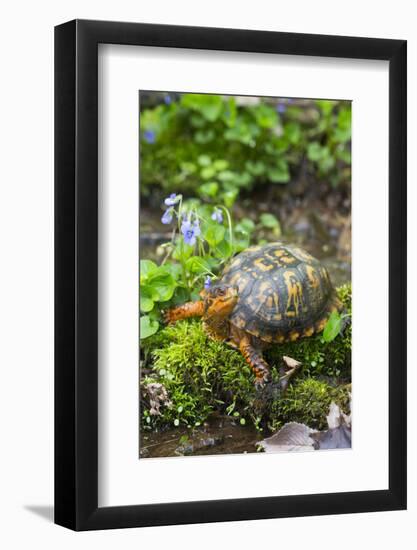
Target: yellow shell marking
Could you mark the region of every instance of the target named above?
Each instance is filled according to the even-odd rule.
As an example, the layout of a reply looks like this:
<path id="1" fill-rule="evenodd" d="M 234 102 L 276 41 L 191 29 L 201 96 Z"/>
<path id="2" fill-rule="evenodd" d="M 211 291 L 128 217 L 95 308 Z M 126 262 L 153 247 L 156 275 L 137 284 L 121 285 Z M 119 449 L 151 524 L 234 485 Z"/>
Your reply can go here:
<path id="1" fill-rule="evenodd" d="M 293 249 L 298 257 L 302 260 L 307 261 L 305 262 L 309 262 L 314 259 L 313 258 L 310 254 L 303 250 L 297 247 L 294 247 Z"/>
<path id="2" fill-rule="evenodd" d="M 313 335 L 314 333 L 314 327 L 310 327 L 306 329 L 305 329 L 303 333 L 304 338 L 305 337 L 309 337 Z"/>
<path id="3" fill-rule="evenodd" d="M 321 267 L 320 270 L 322 278 L 326 281 L 330 280 L 329 279 L 329 277 L 327 271 L 324 267 Z"/>
<path id="4" fill-rule="evenodd" d="M 278 264 L 279 265 L 283 265 L 281 264 L 288 265 L 293 264 L 296 260 L 291 256 L 289 255 L 285 249 L 278 249 L 273 252 L 274 255 L 279 259 Z"/>
<path id="5" fill-rule="evenodd" d="M 321 332 L 324 328 L 327 322 L 327 318 L 322 318 L 316 325 L 316 330 L 317 332 Z"/>
<path id="6" fill-rule="evenodd" d="M 291 332 L 290 332 L 289 336 L 289 340 L 292 341 L 294 341 L 298 339 L 300 335 L 299 332 L 295 331 Z"/>
<path id="7" fill-rule="evenodd" d="M 306 269 L 307 275 L 312 288 L 316 288 L 319 287 L 320 282 L 316 271 L 312 266 L 308 265 L 307 264 Z"/>
<path id="8" fill-rule="evenodd" d="M 303 295 L 302 287 L 300 283 L 297 279 L 293 271 L 289 270 L 283 273 L 284 278 L 287 288 L 288 297 L 286 311 L 286 315 L 289 317 L 293 317 L 298 316 L 299 312 L 299 308 L 302 301 L 302 293 Z"/>
<path id="9" fill-rule="evenodd" d="M 274 268 L 274 265 L 272 264 L 264 264 L 262 260 L 262 258 L 259 258 L 254 261 L 254 265 L 264 272 L 268 271 Z"/>
<path id="10" fill-rule="evenodd" d="M 280 261 L 287 265 L 293 264 L 295 261 L 295 259 L 293 257 L 285 255 L 280 258 Z"/>

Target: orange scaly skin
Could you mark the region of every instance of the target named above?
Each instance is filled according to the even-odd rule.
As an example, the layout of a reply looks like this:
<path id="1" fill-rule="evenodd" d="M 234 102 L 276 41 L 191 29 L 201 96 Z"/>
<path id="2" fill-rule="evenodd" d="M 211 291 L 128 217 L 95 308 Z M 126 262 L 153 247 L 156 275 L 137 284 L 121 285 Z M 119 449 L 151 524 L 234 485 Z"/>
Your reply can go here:
<path id="1" fill-rule="evenodd" d="M 171 309 L 165 312 L 165 322 L 169 324 L 174 323 L 179 320 L 184 319 L 191 317 L 202 317 L 204 310 L 204 301 L 198 301 L 196 302 L 188 302 L 180 306 Z"/>
<path id="2" fill-rule="evenodd" d="M 251 340 L 247 337 L 243 337 L 239 342 L 239 348 L 243 356 L 254 372 L 256 377 L 257 384 L 262 384 L 270 380 L 270 376 L 268 364 L 266 362 L 263 358 L 260 352 L 257 351 L 253 346 Z"/>

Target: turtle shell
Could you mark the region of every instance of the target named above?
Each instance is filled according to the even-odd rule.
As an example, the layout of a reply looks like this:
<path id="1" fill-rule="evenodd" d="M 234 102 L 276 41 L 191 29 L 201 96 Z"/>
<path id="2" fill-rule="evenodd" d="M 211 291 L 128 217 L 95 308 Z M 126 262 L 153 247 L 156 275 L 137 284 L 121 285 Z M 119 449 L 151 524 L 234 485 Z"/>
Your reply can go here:
<path id="1" fill-rule="evenodd" d="M 250 247 L 235 257 L 223 272 L 221 283 L 238 287 L 238 301 L 230 317 L 230 323 L 265 342 L 282 342 L 295 340 L 322 331 L 332 310 L 341 310 L 342 305 L 338 298 L 332 285 L 327 271 L 318 260 L 302 249 L 294 246 L 278 242 L 260 246 Z"/>

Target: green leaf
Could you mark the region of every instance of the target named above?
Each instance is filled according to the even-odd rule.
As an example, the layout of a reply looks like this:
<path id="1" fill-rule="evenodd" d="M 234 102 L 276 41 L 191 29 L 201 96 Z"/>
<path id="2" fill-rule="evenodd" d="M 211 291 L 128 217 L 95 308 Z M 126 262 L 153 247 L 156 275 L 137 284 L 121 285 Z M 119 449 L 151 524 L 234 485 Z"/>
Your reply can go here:
<path id="1" fill-rule="evenodd" d="M 254 147 L 256 144 L 256 138 L 261 132 L 260 128 L 255 124 L 248 124 L 240 117 L 236 120 L 236 125 L 226 130 L 223 135 L 226 140 L 237 141 L 249 146 Z"/>
<path id="2" fill-rule="evenodd" d="M 337 122 L 339 128 L 344 130 L 349 129 L 350 131 L 351 125 L 351 107 L 349 106 L 350 107 L 341 108 L 338 114 Z"/>
<path id="3" fill-rule="evenodd" d="M 314 162 L 317 162 L 329 156 L 330 154 L 329 148 L 325 146 L 321 146 L 319 142 L 313 142 L 308 144 L 307 149 L 307 153 L 308 159 Z"/>
<path id="4" fill-rule="evenodd" d="M 263 174 L 265 171 L 265 164 L 261 161 L 253 162 L 248 160 L 245 164 L 246 169 L 252 174 L 255 176 L 259 176 Z"/>
<path id="5" fill-rule="evenodd" d="M 231 244 L 228 240 L 224 239 L 218 244 L 217 244 L 215 248 L 216 254 L 222 258 L 228 258 L 232 255 L 233 251 Z"/>
<path id="6" fill-rule="evenodd" d="M 333 137 L 335 141 L 340 143 L 344 143 L 350 140 L 351 138 L 351 129 L 350 127 L 348 128 L 335 128 L 334 130 Z"/>
<path id="7" fill-rule="evenodd" d="M 140 339 L 144 339 L 149 337 L 156 333 L 158 331 L 159 325 L 158 321 L 152 320 L 151 320 L 149 316 L 142 316 L 140 319 Z"/>
<path id="8" fill-rule="evenodd" d="M 350 151 L 343 148 L 339 149 L 337 149 L 336 154 L 338 158 L 347 164 L 351 164 L 351 153 Z"/>
<path id="9" fill-rule="evenodd" d="M 185 107 L 198 111 L 207 121 L 214 122 L 220 116 L 223 110 L 223 101 L 221 96 L 209 94 L 184 94 L 181 99 L 181 104 Z"/>
<path id="10" fill-rule="evenodd" d="M 225 235 L 225 228 L 223 225 L 217 224 L 209 224 L 203 233 L 205 239 L 212 248 L 222 241 Z"/>
<path id="11" fill-rule="evenodd" d="M 234 184 L 239 187 L 248 187 L 250 183 L 251 183 L 253 178 L 252 177 L 248 172 L 244 172 L 240 173 L 236 173 L 234 178 L 233 183 Z"/>
<path id="12" fill-rule="evenodd" d="M 330 156 L 326 157 L 325 157 L 318 162 L 319 167 L 320 171 L 321 172 L 325 174 L 329 172 L 334 166 L 335 165 L 335 161 L 334 157 Z"/>
<path id="13" fill-rule="evenodd" d="M 150 260 L 140 260 L 140 278 L 141 282 L 146 282 L 152 274 L 156 272 L 158 268 L 158 267 L 155 263 Z"/>
<path id="14" fill-rule="evenodd" d="M 209 166 L 211 163 L 211 158 L 207 155 L 203 154 L 198 157 L 198 162 L 200 166 L 205 167 Z"/>
<path id="15" fill-rule="evenodd" d="M 288 164 L 284 159 L 280 159 L 276 166 L 268 169 L 268 176 L 271 181 L 275 183 L 287 183 L 290 179 L 290 175 L 289 171 Z"/>
<path id="16" fill-rule="evenodd" d="M 223 193 L 221 198 L 222 198 L 226 207 L 231 208 L 235 202 L 236 199 L 238 195 L 238 191 L 239 190 L 235 189 L 234 190 L 230 190 Z"/>
<path id="17" fill-rule="evenodd" d="M 316 102 L 325 116 L 329 116 L 331 113 L 335 105 L 335 101 L 329 100 L 317 100 Z"/>
<path id="18" fill-rule="evenodd" d="M 188 301 L 190 301 L 190 294 L 189 290 L 183 287 L 177 287 L 174 293 L 174 295 L 172 299 L 173 305 L 179 305 L 184 303 Z"/>
<path id="19" fill-rule="evenodd" d="M 257 124 L 262 128 L 271 128 L 275 127 L 278 123 L 278 117 L 277 113 L 274 108 L 264 103 L 261 103 L 255 107 L 254 107 L 252 111 L 255 117 Z"/>
<path id="20" fill-rule="evenodd" d="M 159 267 L 158 273 L 167 273 L 171 275 L 176 281 L 180 278 L 182 270 L 180 265 L 176 263 L 170 262 L 168 262 L 164 264 L 165 265 Z"/>
<path id="21" fill-rule="evenodd" d="M 177 238 L 175 247 L 173 252 L 172 257 L 175 260 L 184 260 L 192 256 L 192 255 L 194 251 L 194 246 L 189 245 L 185 243 L 182 236 L 181 236 Z"/>
<path id="22" fill-rule="evenodd" d="M 170 300 L 173 294 L 176 287 L 176 282 L 172 276 L 168 273 L 162 273 L 159 275 L 157 275 L 151 279 L 150 284 L 155 291 L 159 293 L 159 301 L 163 302 Z"/>
<path id="23" fill-rule="evenodd" d="M 198 114 L 193 114 L 190 118 L 191 125 L 197 128 L 202 128 L 206 123 L 205 119 Z"/>
<path id="24" fill-rule="evenodd" d="M 229 182 L 235 180 L 236 176 L 236 173 L 232 171 L 228 170 L 224 170 L 219 173 L 218 176 L 217 176 L 220 181 L 225 182 Z"/>
<path id="25" fill-rule="evenodd" d="M 149 312 L 153 309 L 154 305 L 154 301 L 152 292 L 150 288 L 145 286 L 141 286 L 140 289 L 140 310 L 145 313 Z M 157 296 L 159 297 L 158 293 Z"/>
<path id="26" fill-rule="evenodd" d="M 235 253 L 240 252 L 244 250 L 249 247 L 250 243 L 250 238 L 248 234 L 246 234 L 242 237 L 237 238 L 233 241 L 234 251 Z"/>
<path id="27" fill-rule="evenodd" d="M 216 173 L 216 170 L 211 166 L 207 166 L 203 168 L 202 169 L 200 172 L 201 177 L 206 180 L 210 179 L 214 177 Z"/>
<path id="28" fill-rule="evenodd" d="M 198 189 L 198 193 L 202 196 L 205 197 L 214 198 L 217 194 L 219 188 L 219 184 L 216 182 L 207 182 L 207 183 L 200 185 Z"/>
<path id="29" fill-rule="evenodd" d="M 206 272 L 210 271 L 210 266 L 208 262 L 203 258 L 198 256 L 193 256 L 186 261 L 186 269 L 190 272 L 194 274 L 206 273 Z"/>
<path id="30" fill-rule="evenodd" d="M 217 171 L 223 171 L 227 169 L 229 165 L 228 161 L 227 161 L 223 159 L 218 159 L 213 162 L 213 166 L 216 170 Z"/>
<path id="31" fill-rule="evenodd" d="M 215 132 L 211 129 L 205 131 L 201 130 L 197 131 L 194 136 L 196 143 L 201 144 L 203 145 L 208 143 L 214 139 L 215 137 Z"/>
<path id="32" fill-rule="evenodd" d="M 236 232 L 241 232 L 247 234 L 251 233 L 255 228 L 255 223 L 249 218 L 242 218 L 239 223 L 236 224 L 235 229 Z"/>
<path id="33" fill-rule="evenodd" d="M 197 167 L 194 163 L 188 162 L 182 162 L 180 165 L 181 170 L 187 174 L 192 174 L 196 172 L 197 168 Z"/>
<path id="34" fill-rule="evenodd" d="M 323 340 L 326 342 L 330 342 L 334 340 L 340 332 L 342 325 L 342 320 L 340 314 L 337 312 L 332 312 L 327 322 L 323 332 Z"/>
<path id="35" fill-rule="evenodd" d="M 237 114 L 237 109 L 236 102 L 234 97 L 230 97 L 225 106 L 225 108 L 223 112 L 222 119 L 226 124 L 228 127 L 232 127 L 235 125 Z"/>
<path id="36" fill-rule="evenodd" d="M 286 125 L 284 131 L 285 135 L 291 144 L 296 145 L 300 142 L 302 134 L 301 131 L 301 125 L 295 122 L 291 122 L 287 124 Z"/>
<path id="37" fill-rule="evenodd" d="M 260 217 L 260 221 L 263 226 L 271 229 L 276 228 L 280 225 L 278 220 L 273 214 L 267 213 L 262 213 Z"/>

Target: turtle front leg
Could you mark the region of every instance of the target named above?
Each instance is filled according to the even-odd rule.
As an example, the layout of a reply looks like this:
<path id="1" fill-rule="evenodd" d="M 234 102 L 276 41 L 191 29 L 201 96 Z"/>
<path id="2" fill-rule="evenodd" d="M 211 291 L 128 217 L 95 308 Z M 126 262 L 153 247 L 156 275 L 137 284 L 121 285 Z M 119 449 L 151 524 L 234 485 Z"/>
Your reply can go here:
<path id="1" fill-rule="evenodd" d="M 269 366 L 263 358 L 262 354 L 259 350 L 255 348 L 252 342 L 250 337 L 244 335 L 240 340 L 239 345 L 239 349 L 246 361 L 251 367 L 255 374 L 256 378 L 256 385 L 262 385 L 270 381 L 271 379 L 269 368 Z"/>
<path id="2" fill-rule="evenodd" d="M 195 302 L 188 302 L 180 306 L 167 310 L 164 315 L 165 322 L 169 324 L 174 323 L 179 320 L 184 319 L 191 317 L 201 317 L 204 312 L 204 301 L 197 301 Z"/>

